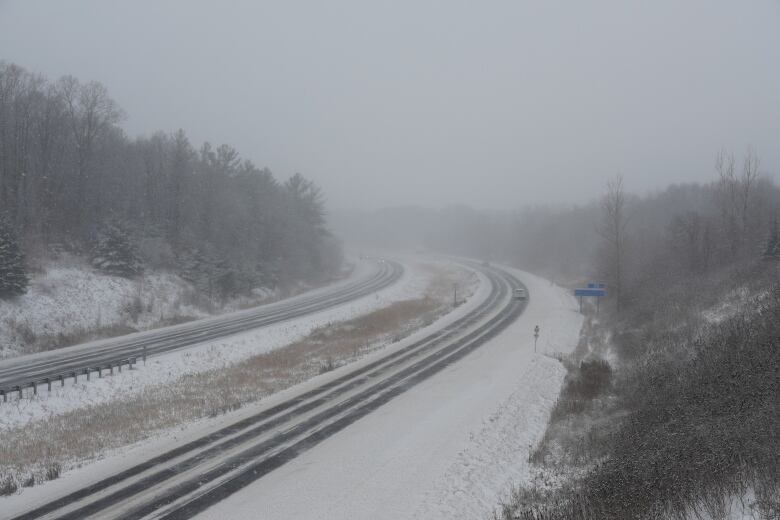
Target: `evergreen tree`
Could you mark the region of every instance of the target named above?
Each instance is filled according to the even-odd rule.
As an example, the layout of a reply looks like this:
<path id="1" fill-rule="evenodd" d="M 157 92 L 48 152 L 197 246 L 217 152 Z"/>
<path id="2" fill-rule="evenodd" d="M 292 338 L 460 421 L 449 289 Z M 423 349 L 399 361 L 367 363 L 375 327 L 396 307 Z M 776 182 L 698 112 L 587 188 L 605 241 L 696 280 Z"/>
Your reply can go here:
<path id="1" fill-rule="evenodd" d="M 135 276 L 143 270 L 134 246 L 127 230 L 117 222 L 108 222 L 101 231 L 93 251 L 92 265 L 96 268 L 109 274 L 127 277 Z"/>
<path id="2" fill-rule="evenodd" d="M 780 258 L 780 231 L 778 227 L 778 222 L 776 217 L 773 222 L 767 242 L 766 248 L 763 256 L 767 259 L 775 259 Z"/>
<path id="3" fill-rule="evenodd" d="M 0 217 L 0 298 L 7 298 L 20 295 L 26 292 L 29 281 L 29 279 L 25 271 L 24 258 L 15 235 L 11 226 L 5 218 Z"/>
<path id="4" fill-rule="evenodd" d="M 242 272 L 221 256 L 207 252 L 200 248 L 195 248 L 180 256 L 179 260 L 181 267 L 180 273 L 181 277 L 190 282 L 200 291 L 210 298 L 217 298 L 226 299 L 240 293 L 242 288 L 251 287 L 259 281 Z"/>

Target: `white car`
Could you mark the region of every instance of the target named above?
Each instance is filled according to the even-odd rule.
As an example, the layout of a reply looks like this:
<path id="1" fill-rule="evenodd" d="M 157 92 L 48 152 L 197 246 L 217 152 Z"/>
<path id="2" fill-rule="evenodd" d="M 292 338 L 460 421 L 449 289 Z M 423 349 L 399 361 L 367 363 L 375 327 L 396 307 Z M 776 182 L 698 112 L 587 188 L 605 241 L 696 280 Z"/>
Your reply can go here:
<path id="1" fill-rule="evenodd" d="M 515 288 L 513 292 L 513 298 L 519 300 L 523 300 L 527 299 L 527 295 L 525 289 L 521 288 Z"/>

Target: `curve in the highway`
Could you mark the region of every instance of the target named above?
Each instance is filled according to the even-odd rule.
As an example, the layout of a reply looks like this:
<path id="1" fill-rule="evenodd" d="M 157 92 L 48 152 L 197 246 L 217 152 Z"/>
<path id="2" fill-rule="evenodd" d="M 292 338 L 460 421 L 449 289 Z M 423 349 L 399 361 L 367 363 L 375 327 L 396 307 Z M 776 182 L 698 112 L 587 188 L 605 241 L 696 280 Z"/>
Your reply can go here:
<path id="1" fill-rule="evenodd" d="M 189 518 L 247 485 L 341 430 L 400 394 L 460 359 L 500 332 L 522 312 L 526 302 L 512 298 L 513 289 L 523 285 L 511 274 L 491 268 L 477 267 L 487 276 L 491 285 L 490 295 L 463 318 L 399 350 L 285 402 L 101 481 L 43 505 L 13 519 L 17 520 L 38 518 L 79 519 L 93 516 L 103 518 Z"/>

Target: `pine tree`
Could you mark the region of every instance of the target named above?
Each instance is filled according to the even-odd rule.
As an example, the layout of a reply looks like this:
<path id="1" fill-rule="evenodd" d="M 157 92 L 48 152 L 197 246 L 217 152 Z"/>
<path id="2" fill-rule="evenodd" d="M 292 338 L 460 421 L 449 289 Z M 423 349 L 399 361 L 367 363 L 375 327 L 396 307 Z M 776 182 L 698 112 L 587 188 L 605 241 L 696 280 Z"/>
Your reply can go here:
<path id="1" fill-rule="evenodd" d="M 7 298 L 24 294 L 27 289 L 29 279 L 25 271 L 24 261 L 24 257 L 12 228 L 5 218 L 0 217 L 0 298 Z"/>
<path id="2" fill-rule="evenodd" d="M 778 223 L 777 218 L 775 218 L 768 238 L 766 248 L 763 256 L 766 259 L 776 259 L 780 258 L 780 230 L 778 227 Z"/>
<path id="3" fill-rule="evenodd" d="M 219 297 L 223 300 L 240 292 L 241 287 L 251 286 L 257 280 L 250 280 L 226 260 L 218 255 L 211 254 L 199 248 L 195 248 L 180 256 L 179 262 L 181 267 L 180 274 L 182 278 L 189 281 L 197 288 L 210 298 Z"/>
<path id="4" fill-rule="evenodd" d="M 127 230 L 117 222 L 110 222 L 104 226 L 99 235 L 93 251 L 92 265 L 96 268 L 109 274 L 127 277 L 138 275 L 142 270 L 141 262 L 138 257 L 134 246 Z"/>

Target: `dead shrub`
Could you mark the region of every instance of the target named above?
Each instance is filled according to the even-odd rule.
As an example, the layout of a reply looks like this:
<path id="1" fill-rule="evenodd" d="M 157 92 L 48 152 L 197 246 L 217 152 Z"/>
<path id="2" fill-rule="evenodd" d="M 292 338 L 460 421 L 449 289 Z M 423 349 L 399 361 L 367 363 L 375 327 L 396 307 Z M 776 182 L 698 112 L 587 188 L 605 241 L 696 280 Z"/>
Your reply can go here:
<path id="1" fill-rule="evenodd" d="M 22 344 L 26 346 L 34 344 L 37 340 L 37 336 L 28 322 L 24 321 L 19 323 L 14 323 L 12 328 L 17 337 L 20 339 Z"/>
<path id="2" fill-rule="evenodd" d="M 0 478 L 0 496 L 5 496 L 14 494 L 18 490 L 18 486 L 14 478 L 8 475 Z"/>
<path id="3" fill-rule="evenodd" d="M 578 396 L 583 399 L 593 399 L 607 390 L 611 382 L 612 376 L 612 370 L 610 365 L 606 360 L 598 359 L 593 359 L 589 361 L 583 361 L 580 363 L 579 372 L 576 377 L 569 381 L 566 388 L 566 392 L 572 395 Z"/>
<path id="4" fill-rule="evenodd" d="M 61 465 L 57 462 L 51 462 L 45 465 L 45 480 L 50 481 L 59 478 L 62 469 Z"/>
<path id="5" fill-rule="evenodd" d="M 334 370 L 336 367 L 332 357 L 328 357 L 326 361 L 322 364 L 320 365 L 319 374 L 323 374 Z"/>
<path id="6" fill-rule="evenodd" d="M 122 307 L 122 314 L 129 317 L 130 321 L 136 322 L 144 310 L 144 305 L 142 299 L 139 295 L 135 295 L 127 301 L 125 303 Z"/>

